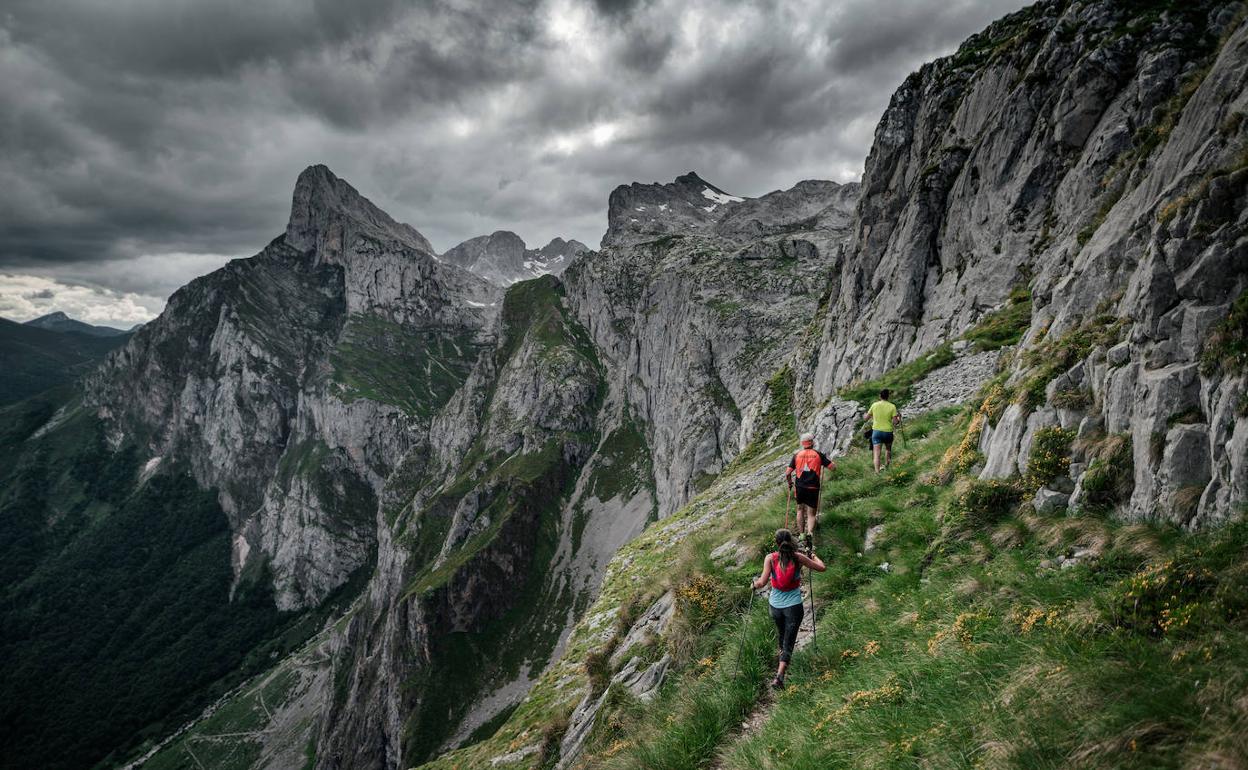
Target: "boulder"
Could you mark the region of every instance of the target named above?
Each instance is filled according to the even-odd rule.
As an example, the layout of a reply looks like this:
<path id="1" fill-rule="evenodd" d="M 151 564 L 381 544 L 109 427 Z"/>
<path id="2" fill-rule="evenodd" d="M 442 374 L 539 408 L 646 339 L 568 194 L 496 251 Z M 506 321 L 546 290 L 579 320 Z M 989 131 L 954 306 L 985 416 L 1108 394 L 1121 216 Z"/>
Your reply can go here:
<path id="1" fill-rule="evenodd" d="M 1068 506 L 1071 494 L 1052 489 L 1042 488 L 1035 493 L 1033 500 L 1033 506 L 1038 513 L 1045 514 L 1051 514 L 1064 509 Z"/>

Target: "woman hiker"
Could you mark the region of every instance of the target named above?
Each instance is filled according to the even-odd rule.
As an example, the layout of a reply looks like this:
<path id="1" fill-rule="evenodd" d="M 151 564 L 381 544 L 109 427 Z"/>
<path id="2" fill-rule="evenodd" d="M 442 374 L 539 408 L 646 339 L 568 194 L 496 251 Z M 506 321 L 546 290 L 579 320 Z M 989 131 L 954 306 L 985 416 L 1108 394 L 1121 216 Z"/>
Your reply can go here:
<path id="1" fill-rule="evenodd" d="M 770 612 L 778 630 L 780 654 L 778 671 L 771 685 L 776 689 L 783 689 L 785 674 L 790 661 L 804 612 L 803 602 L 800 589 L 800 570 L 802 566 L 821 572 L 826 570 L 825 564 L 814 553 L 809 556 L 798 552 L 792 533 L 787 529 L 779 529 L 775 536 L 777 550 L 765 556 L 761 575 L 751 583 L 754 590 L 762 588 L 770 581 L 771 589 L 769 597 Z"/>

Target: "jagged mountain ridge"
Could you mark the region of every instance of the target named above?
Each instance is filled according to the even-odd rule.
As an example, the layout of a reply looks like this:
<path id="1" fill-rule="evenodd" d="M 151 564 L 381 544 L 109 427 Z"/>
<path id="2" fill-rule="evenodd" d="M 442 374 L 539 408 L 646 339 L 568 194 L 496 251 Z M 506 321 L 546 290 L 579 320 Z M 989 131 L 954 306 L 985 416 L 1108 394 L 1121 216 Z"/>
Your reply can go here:
<path id="1" fill-rule="evenodd" d="M 559 275 L 580 254 L 589 251 L 588 247 L 578 241 L 555 238 L 539 249 L 528 249 L 524 241 L 513 232 L 500 230 L 488 235 L 475 237 L 453 247 L 439 256 L 441 260 L 465 269 L 497 285 L 504 286 L 548 274 Z"/>
<path id="2" fill-rule="evenodd" d="M 217 489 L 235 532 L 235 572 L 240 575 L 257 558 L 267 559 L 283 609 L 318 603 L 368 560 L 375 545 L 371 510 L 387 476 L 419 437 L 419 430 L 462 382 L 480 349 L 498 297 L 496 288 L 468 273 L 437 262 L 416 230 L 395 222 L 321 165 L 302 173 L 295 187 L 288 231 L 252 259 L 238 260 L 176 292 L 162 316 L 145 327 L 87 383 L 87 398 L 115 428 L 119 442 L 129 435 L 144 435 L 152 460 L 184 455 L 202 486 Z M 312 480 L 290 472 L 291 466 L 301 467 L 317 459 Z M 351 506 L 356 512 L 343 520 L 338 507 Z"/>

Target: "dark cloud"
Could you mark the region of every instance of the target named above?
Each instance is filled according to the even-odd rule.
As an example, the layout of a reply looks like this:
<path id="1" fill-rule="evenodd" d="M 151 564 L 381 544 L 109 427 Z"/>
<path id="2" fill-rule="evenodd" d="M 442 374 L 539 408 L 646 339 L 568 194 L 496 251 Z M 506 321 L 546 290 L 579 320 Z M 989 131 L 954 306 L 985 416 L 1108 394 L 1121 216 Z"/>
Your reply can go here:
<path id="1" fill-rule="evenodd" d="M 596 243 L 605 225 L 606 196 L 617 183 L 669 180 L 691 168 L 732 192 L 755 196 L 809 178 L 853 179 L 859 174 L 878 116 L 904 75 L 1023 2 L 1017 0 L 532 0 L 526 2 L 339 0 L 8 0 L 0 14 L 0 273 L 92 288 L 75 301 L 127 297 L 123 318 L 155 304 L 184 281 L 233 257 L 251 255 L 283 228 L 294 176 L 308 164 L 323 162 L 397 217 L 410 222 L 442 249 L 475 235 L 506 227 L 536 245 L 558 235 Z"/>

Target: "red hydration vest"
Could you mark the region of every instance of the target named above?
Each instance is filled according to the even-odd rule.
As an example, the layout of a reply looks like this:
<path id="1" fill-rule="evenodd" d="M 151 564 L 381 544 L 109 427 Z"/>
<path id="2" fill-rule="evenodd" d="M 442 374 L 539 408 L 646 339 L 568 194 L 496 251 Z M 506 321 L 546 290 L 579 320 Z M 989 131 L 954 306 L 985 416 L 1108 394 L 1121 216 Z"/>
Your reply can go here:
<path id="1" fill-rule="evenodd" d="M 778 552 L 773 552 L 772 557 L 771 577 L 770 581 L 773 588 L 782 591 L 789 591 L 799 587 L 800 583 L 800 566 L 794 557 L 787 568 L 782 566 Z"/>

